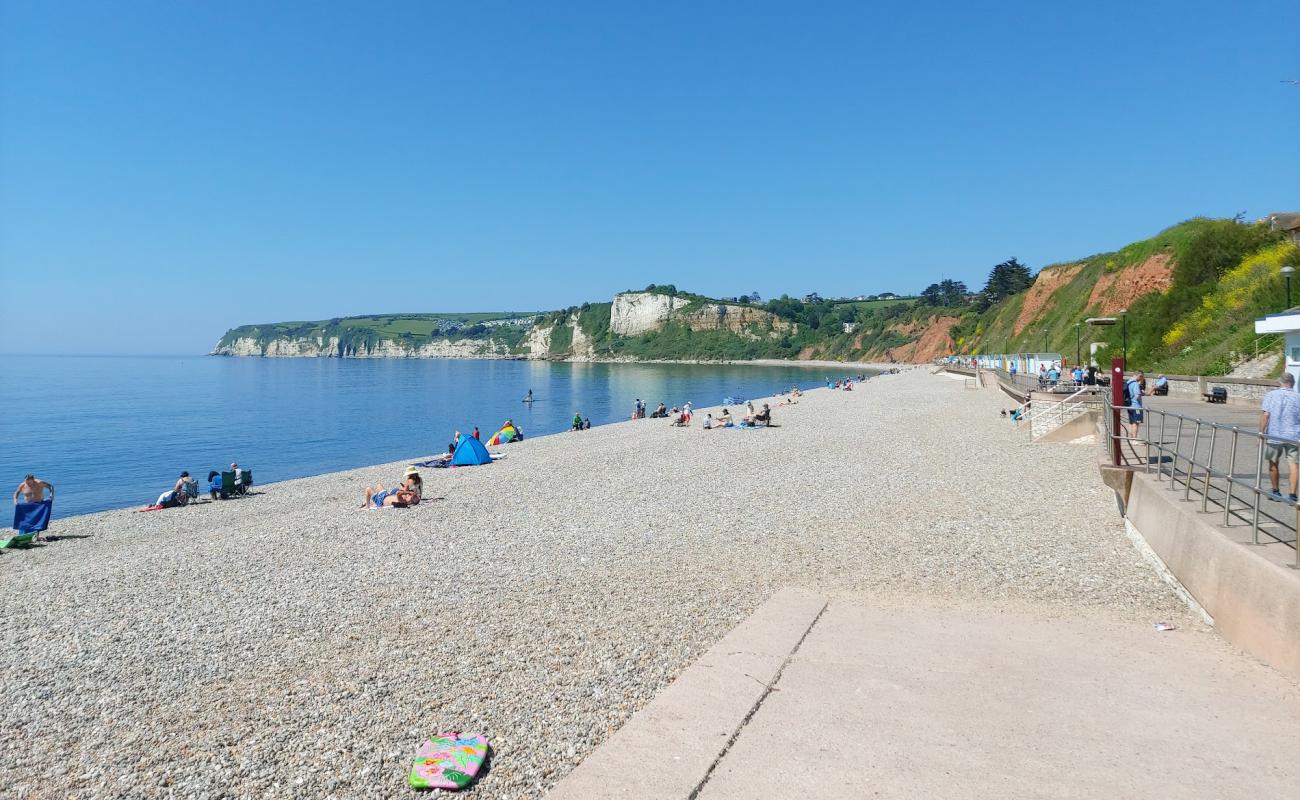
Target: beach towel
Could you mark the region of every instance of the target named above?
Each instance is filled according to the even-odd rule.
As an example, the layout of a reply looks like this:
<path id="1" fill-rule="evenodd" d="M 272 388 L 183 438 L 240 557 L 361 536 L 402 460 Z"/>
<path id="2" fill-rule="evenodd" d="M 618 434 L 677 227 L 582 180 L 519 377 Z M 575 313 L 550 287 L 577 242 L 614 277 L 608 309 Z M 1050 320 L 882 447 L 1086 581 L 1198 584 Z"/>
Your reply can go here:
<path id="1" fill-rule="evenodd" d="M 460 789 L 469 785 L 477 774 L 488 752 L 488 742 L 483 736 L 475 734 L 461 734 L 457 732 L 449 732 L 436 735 L 419 746 L 409 777 L 410 786 L 419 789 Z"/>
<path id="2" fill-rule="evenodd" d="M 0 548 L 26 545 L 32 542 L 37 533 L 45 531 L 48 527 L 52 511 L 52 499 L 40 502 L 27 502 L 15 504 L 13 526 L 16 531 L 15 535 L 0 541 Z"/>
<path id="3" fill-rule="evenodd" d="M 20 533 L 33 533 L 45 531 L 48 527 L 52 510 L 52 499 L 34 503 L 28 502 L 15 504 L 15 510 L 13 527 Z"/>

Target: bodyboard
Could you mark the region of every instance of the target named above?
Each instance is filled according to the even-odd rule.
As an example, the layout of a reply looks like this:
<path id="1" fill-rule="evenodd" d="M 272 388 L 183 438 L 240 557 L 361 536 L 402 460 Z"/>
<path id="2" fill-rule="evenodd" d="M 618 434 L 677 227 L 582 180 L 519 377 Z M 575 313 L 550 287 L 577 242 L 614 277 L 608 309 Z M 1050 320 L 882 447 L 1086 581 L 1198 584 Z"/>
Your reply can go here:
<path id="1" fill-rule="evenodd" d="M 417 751 L 409 777 L 411 787 L 419 789 L 461 789 L 469 785 L 475 778 L 488 753 L 488 742 L 483 735 L 449 732 L 436 735 L 422 744 Z"/>

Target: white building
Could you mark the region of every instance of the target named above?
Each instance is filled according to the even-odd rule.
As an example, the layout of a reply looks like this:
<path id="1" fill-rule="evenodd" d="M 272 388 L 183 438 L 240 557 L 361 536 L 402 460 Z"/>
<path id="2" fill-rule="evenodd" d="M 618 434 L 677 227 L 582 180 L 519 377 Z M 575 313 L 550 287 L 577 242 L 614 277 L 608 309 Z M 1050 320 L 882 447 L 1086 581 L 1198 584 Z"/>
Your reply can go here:
<path id="1" fill-rule="evenodd" d="M 1285 369 L 1295 377 L 1297 386 L 1300 386 L 1300 308 L 1293 308 L 1281 313 L 1269 315 L 1255 321 L 1255 330 L 1257 334 L 1282 334 L 1284 338 L 1284 347 Z"/>

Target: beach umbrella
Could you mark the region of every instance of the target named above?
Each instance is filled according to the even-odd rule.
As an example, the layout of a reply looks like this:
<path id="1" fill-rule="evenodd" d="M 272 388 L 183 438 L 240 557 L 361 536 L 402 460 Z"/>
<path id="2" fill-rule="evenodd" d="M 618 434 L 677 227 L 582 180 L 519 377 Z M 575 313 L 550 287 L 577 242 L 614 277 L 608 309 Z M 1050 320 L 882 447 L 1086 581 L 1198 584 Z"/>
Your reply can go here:
<path id="1" fill-rule="evenodd" d="M 487 443 L 488 446 L 495 446 L 504 444 L 513 441 L 517 436 L 517 430 L 512 426 L 504 426 L 491 437 Z"/>

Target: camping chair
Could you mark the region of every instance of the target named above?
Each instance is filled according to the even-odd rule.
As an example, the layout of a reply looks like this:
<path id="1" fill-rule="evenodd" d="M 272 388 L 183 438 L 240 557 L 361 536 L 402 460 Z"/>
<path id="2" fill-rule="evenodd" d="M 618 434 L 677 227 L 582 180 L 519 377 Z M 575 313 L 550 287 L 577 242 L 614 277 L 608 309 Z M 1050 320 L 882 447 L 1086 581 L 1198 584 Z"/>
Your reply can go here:
<path id="1" fill-rule="evenodd" d="M 17 533 L 13 536 L 0 541 L 0 548 L 31 546 L 37 534 L 47 529 L 52 512 L 52 499 L 39 502 L 31 503 L 19 503 L 15 505 L 13 527 Z"/>
<path id="2" fill-rule="evenodd" d="M 236 480 L 236 474 L 232 471 L 225 471 L 221 473 L 221 486 L 219 490 L 222 499 L 227 499 L 238 495 L 238 484 Z"/>
<path id="3" fill-rule="evenodd" d="M 239 474 L 237 484 L 238 490 L 238 494 L 242 495 L 246 495 L 253 484 L 253 477 L 250 470 L 244 469 Z"/>
<path id="4" fill-rule="evenodd" d="M 182 492 L 190 501 L 197 500 L 199 496 L 199 490 L 197 481 L 187 481 L 182 486 Z"/>

